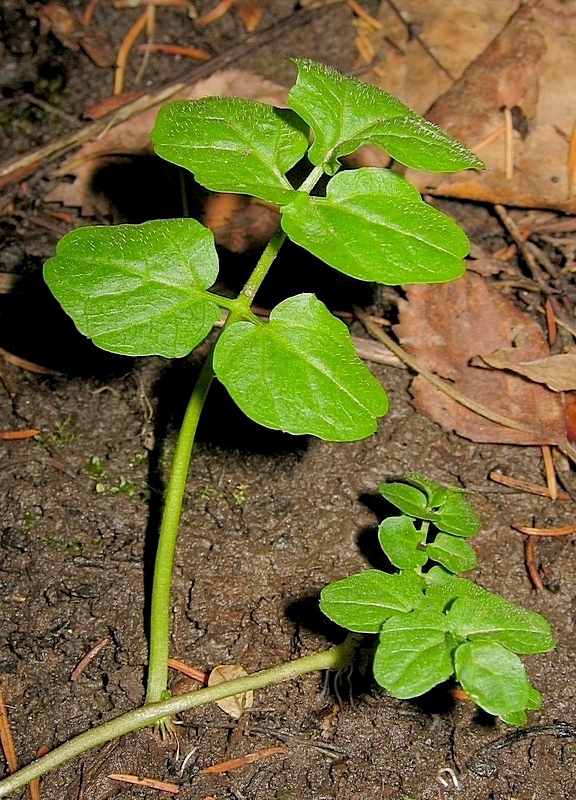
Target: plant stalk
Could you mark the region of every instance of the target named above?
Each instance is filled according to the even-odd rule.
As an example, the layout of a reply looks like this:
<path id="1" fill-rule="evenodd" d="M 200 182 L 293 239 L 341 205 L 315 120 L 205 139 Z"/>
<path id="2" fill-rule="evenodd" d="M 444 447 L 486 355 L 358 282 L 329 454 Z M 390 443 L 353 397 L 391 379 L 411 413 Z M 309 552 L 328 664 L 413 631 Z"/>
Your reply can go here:
<path id="1" fill-rule="evenodd" d="M 361 639 L 360 635 L 352 634 L 341 644 L 322 652 L 300 658 L 238 679 L 170 698 L 161 702 L 146 704 L 100 725 L 79 735 L 1 781 L 0 786 L 0 798 L 6 797 L 35 779 L 93 748 L 101 745 L 133 731 L 143 728 L 180 713 L 231 696 L 288 680 L 311 672 L 323 670 L 342 670 L 350 664 Z"/>
<path id="2" fill-rule="evenodd" d="M 171 469 L 166 495 L 158 541 L 154 572 L 151 603 L 149 662 L 146 697 L 146 703 L 156 703 L 163 699 L 163 694 L 167 689 L 170 636 L 170 598 L 171 582 L 175 549 L 183 500 L 194 440 L 201 412 L 214 376 L 211 351 L 204 362 L 187 407 L 178 438 Z"/>
<path id="3" fill-rule="evenodd" d="M 212 361 L 214 345 L 212 345 L 192 393 L 181 427 L 172 464 L 159 533 L 152 589 L 148 675 L 145 704 L 157 703 L 163 700 L 167 690 L 170 637 L 170 595 L 174 556 L 184 495 L 195 436 L 201 412 L 214 376 Z M 251 304 L 287 236 L 279 224 L 237 299 L 226 305 L 231 309 L 222 331 L 230 324 L 249 315 Z M 321 167 L 315 167 L 302 184 L 300 190 L 310 192 L 322 174 Z"/>
<path id="4" fill-rule="evenodd" d="M 148 676 L 145 704 L 162 701 L 167 690 L 170 637 L 170 595 L 174 556 L 183 500 L 195 436 L 201 412 L 212 381 L 215 376 L 212 364 L 213 344 L 192 393 L 181 427 L 173 459 L 159 534 L 152 587 Z M 267 245 L 253 271 L 237 299 L 233 303 L 221 333 L 231 324 L 247 315 L 253 299 L 285 240 L 286 236 L 279 225 Z"/>

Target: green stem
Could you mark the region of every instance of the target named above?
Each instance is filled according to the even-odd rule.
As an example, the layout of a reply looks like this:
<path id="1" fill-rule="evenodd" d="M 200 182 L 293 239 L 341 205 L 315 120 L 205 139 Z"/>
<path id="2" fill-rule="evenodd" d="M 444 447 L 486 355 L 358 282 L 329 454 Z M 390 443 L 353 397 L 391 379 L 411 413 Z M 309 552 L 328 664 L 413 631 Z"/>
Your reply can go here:
<path id="1" fill-rule="evenodd" d="M 173 562 L 183 499 L 195 436 L 200 415 L 214 375 L 212 364 L 212 353 L 210 353 L 204 363 L 191 396 L 181 427 L 173 459 L 159 534 L 154 571 L 151 604 L 149 663 L 146 698 L 146 703 L 155 703 L 161 700 L 167 688 L 170 635 L 170 596 Z"/>
<path id="2" fill-rule="evenodd" d="M 168 484 L 158 541 L 152 590 L 148 678 L 145 703 L 156 703 L 162 700 L 167 689 L 170 636 L 170 591 L 174 556 L 183 499 L 194 441 L 199 418 L 214 375 L 212 364 L 213 345 L 201 371 L 191 396 L 183 421 L 177 443 Z M 254 297 L 277 255 L 286 237 L 279 224 L 237 299 L 233 301 L 223 298 L 218 299 L 219 305 L 229 308 L 230 312 L 223 328 L 241 319 L 253 318 L 250 307 Z M 322 174 L 321 167 L 315 167 L 299 189 L 309 193 Z"/>
<path id="3" fill-rule="evenodd" d="M 244 306 L 249 308 L 255 296 L 286 238 L 286 234 L 283 232 L 280 222 L 262 254 L 254 270 L 239 295 L 238 299 Z M 299 190 L 309 194 L 324 173 L 321 167 L 315 167 L 300 186 Z"/>
<path id="4" fill-rule="evenodd" d="M 343 643 L 328 650 L 308 656 L 237 679 L 155 703 L 148 703 L 79 735 L 0 782 L 0 798 L 5 797 L 48 772 L 91 749 L 135 730 L 157 723 L 163 719 L 200 706 L 231 696 L 288 680 L 312 672 L 322 670 L 342 670 L 351 663 L 361 638 L 357 635 L 349 635 Z"/>

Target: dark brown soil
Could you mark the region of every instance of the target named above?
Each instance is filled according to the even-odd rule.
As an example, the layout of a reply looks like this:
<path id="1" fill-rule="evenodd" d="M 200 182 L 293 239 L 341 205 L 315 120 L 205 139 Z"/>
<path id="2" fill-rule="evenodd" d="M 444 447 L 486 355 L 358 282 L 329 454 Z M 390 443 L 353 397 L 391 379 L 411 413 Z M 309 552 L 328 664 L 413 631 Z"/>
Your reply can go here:
<path id="1" fill-rule="evenodd" d="M 214 391 L 200 434 L 187 490 L 173 584 L 173 656 L 203 670 L 221 663 L 240 663 L 250 672 L 325 648 L 342 635 L 317 612 L 318 593 L 325 584 L 375 564 L 376 486 L 410 469 L 474 491 L 471 501 L 484 523 L 475 543 L 480 563 L 473 576 L 480 584 L 548 617 L 559 643 L 555 652 L 526 660 L 529 676 L 544 698 L 542 710 L 529 716 L 528 729 L 514 740 L 504 740 L 511 730 L 468 704 L 452 700 L 444 688 L 415 702 L 397 701 L 357 675 L 338 687 L 344 706 L 337 712 L 335 689 L 316 674 L 256 693 L 254 708 L 237 724 L 214 706 L 183 715 L 178 751 L 145 730 L 49 774 L 41 783 L 42 800 L 152 797 L 153 790 L 119 787 L 106 777 L 111 771 L 144 775 L 179 783 L 181 800 L 285 800 L 452 799 L 465 800 L 567 800 L 576 796 L 576 741 L 560 723 L 576 723 L 576 667 L 574 657 L 576 562 L 573 537 L 543 541 L 537 554 L 547 570 L 547 589 L 536 594 L 525 573 L 522 539 L 510 523 L 552 525 L 573 522 L 574 505 L 501 490 L 487 479 L 493 468 L 533 481 L 542 480 L 539 449 L 474 444 L 442 431 L 410 407 L 407 372 L 375 365 L 372 370 L 389 391 L 391 409 L 373 438 L 345 446 L 285 436 L 258 428 L 234 410 L 222 392 Z M 0 678 L 21 765 L 32 760 L 41 744 L 53 747 L 92 726 L 143 703 L 148 599 L 160 499 L 179 419 L 198 366 L 195 357 L 172 363 L 156 358 L 133 360 L 102 354 L 77 335 L 41 286 L 40 263 L 52 254 L 59 231 L 38 226 L 42 196 L 51 179 L 50 165 L 13 189 L 0 222 L 0 270 L 23 276 L 13 293 L 1 296 L 1 347 L 66 374 L 45 378 L 0 361 L 0 430 L 40 428 L 37 439 L 0 444 Z M 0 133 L 5 155 L 21 153 L 70 129 L 72 123 L 29 102 L 30 93 L 71 115 L 109 93 L 110 73 L 93 67 L 84 55 L 63 48 L 50 36 L 40 39 L 31 4 L 5 0 L 2 10 Z M 348 7 L 337 5 L 238 63 L 270 78 L 289 81 L 293 71 L 281 56 L 302 54 L 350 71 L 354 65 L 353 25 Z M 220 777 L 197 774 L 206 765 L 281 743 L 286 751 Z M 233 12 L 199 36 L 199 43 L 218 53 L 245 35 Z M 453 209 L 475 242 L 497 227 L 483 207 L 460 205 Z M 137 12 L 116 10 L 102 0 L 95 23 L 111 29 L 117 43 Z M 182 28 L 189 25 L 180 9 L 160 9 L 158 39 L 182 43 Z M 76 682 L 69 679 L 82 654 L 106 635 L 111 641 Z M 153 58 L 148 79 L 155 86 L 183 67 Z M 263 26 L 293 12 L 291 1 L 270 3 Z M 382 311 L 381 297 L 363 290 L 356 299 Z M 349 305 L 349 286 L 331 298 L 342 307 Z M 174 674 L 176 691 L 187 688 Z"/>

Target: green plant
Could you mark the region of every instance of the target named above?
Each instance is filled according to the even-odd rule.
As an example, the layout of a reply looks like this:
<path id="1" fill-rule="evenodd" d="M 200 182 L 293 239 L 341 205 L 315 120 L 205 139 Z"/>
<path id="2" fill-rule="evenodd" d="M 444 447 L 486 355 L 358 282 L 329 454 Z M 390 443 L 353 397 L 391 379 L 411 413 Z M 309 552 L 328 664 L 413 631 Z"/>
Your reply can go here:
<path id="1" fill-rule="evenodd" d="M 523 725 L 526 720 L 525 709 L 539 709 L 541 697 L 528 681 L 519 655 L 547 652 L 555 645 L 548 624 L 539 614 L 518 608 L 508 601 L 455 574 L 473 568 L 476 563 L 475 553 L 465 539 L 478 532 L 480 524 L 460 489 L 443 486 L 415 473 L 407 473 L 404 483 L 384 484 L 378 488 L 383 497 L 403 512 L 402 516 L 388 517 L 378 527 L 379 544 L 397 572 L 391 574 L 378 570 L 370 570 L 349 577 L 325 587 L 321 594 L 321 609 L 332 620 L 350 631 L 378 635 L 373 662 L 375 680 L 397 698 L 410 698 L 420 695 L 453 676 L 477 705 L 511 725 Z"/>
<path id="2" fill-rule="evenodd" d="M 175 102 L 161 109 L 151 137 L 158 155 L 191 171 L 198 182 L 211 191 L 247 194 L 279 206 L 281 222 L 237 298 L 231 299 L 211 292 L 219 268 L 212 233 L 193 219 L 156 220 L 139 225 L 81 228 L 66 235 L 45 267 L 45 281 L 82 333 L 106 350 L 131 356 L 154 354 L 172 358 L 185 356 L 209 334 L 223 309 L 228 316 L 204 363 L 191 394 L 174 453 L 158 541 L 151 604 L 150 648 L 146 703 L 127 728 L 125 718 L 84 740 L 93 744 L 154 721 L 169 726 L 169 715 L 189 705 L 163 700 L 167 695 L 171 573 L 181 508 L 198 419 L 215 376 L 246 415 L 262 425 L 296 434 L 309 434 L 331 441 L 349 441 L 370 436 L 389 406 L 385 392 L 354 351 L 347 328 L 311 293 L 288 297 L 272 310 L 268 323 L 255 316 L 250 305 L 287 237 L 332 267 L 354 278 L 387 284 L 448 281 L 462 275 L 469 246 L 465 234 L 452 220 L 423 202 L 415 188 L 399 174 L 388 169 L 364 168 L 342 172 L 340 159 L 367 143 L 383 148 L 399 163 L 417 169 L 445 172 L 484 166 L 471 152 L 386 93 L 307 59 L 297 59 L 298 79 L 288 94 L 288 110 L 240 99 L 218 98 Z M 306 670 L 343 666 L 354 649 L 350 643 L 306 660 Z M 309 174 L 295 189 L 290 179 L 294 166 L 305 160 Z M 284 679 L 298 673 L 295 665 L 266 671 Z M 0 785 L 0 797 L 12 786 L 7 781 Z M 211 689 L 194 695 L 213 698 Z M 228 692 L 241 691 L 233 681 Z"/>

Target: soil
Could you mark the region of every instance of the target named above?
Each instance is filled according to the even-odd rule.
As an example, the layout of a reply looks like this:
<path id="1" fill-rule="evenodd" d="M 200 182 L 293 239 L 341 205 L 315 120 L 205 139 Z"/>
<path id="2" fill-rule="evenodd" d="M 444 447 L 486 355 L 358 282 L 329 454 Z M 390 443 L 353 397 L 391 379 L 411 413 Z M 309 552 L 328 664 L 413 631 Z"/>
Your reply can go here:
<path id="1" fill-rule="evenodd" d="M 177 782 L 181 800 L 357 800 L 370 798 L 567 800 L 576 796 L 576 741 L 565 723 L 576 723 L 576 664 L 573 654 L 576 584 L 574 537 L 545 540 L 538 545 L 538 559 L 545 567 L 546 590 L 535 593 L 525 571 L 522 537 L 509 524 L 559 525 L 573 521 L 574 505 L 509 491 L 488 481 L 491 469 L 534 481 L 542 480 L 540 449 L 475 444 L 445 432 L 410 407 L 409 373 L 390 367 L 370 365 L 389 393 L 391 410 L 371 439 L 351 444 L 330 444 L 306 437 L 293 438 L 257 427 L 235 410 L 222 391 L 214 390 L 202 424 L 186 495 L 173 584 L 172 655 L 199 669 L 235 662 L 252 672 L 324 648 L 342 636 L 317 610 L 318 593 L 325 584 L 377 564 L 375 529 L 383 511 L 375 488 L 410 469 L 473 491 L 471 502 L 484 524 L 475 542 L 479 565 L 471 576 L 483 586 L 547 617 L 559 642 L 554 652 L 525 660 L 529 677 L 544 697 L 542 710 L 529 714 L 528 728 L 516 732 L 464 702 L 453 699 L 446 686 L 414 702 L 395 700 L 358 674 L 336 687 L 316 674 L 258 692 L 252 709 L 238 723 L 213 706 L 182 715 L 178 748 L 143 730 L 56 770 L 41 781 L 42 800 L 151 797 L 155 790 L 118 785 L 105 776 L 115 771 Z M 117 358 L 97 350 L 76 332 L 43 287 L 40 269 L 67 225 L 47 225 L 41 198 L 54 179 L 54 166 L 47 165 L 10 190 L 1 221 L 0 270 L 21 276 L 15 290 L 2 296 L 1 348 L 64 373 L 60 377 L 39 375 L 0 361 L 0 430 L 39 428 L 37 438 L 0 444 L 0 680 L 21 765 L 30 762 L 41 745 L 53 746 L 144 701 L 148 599 L 161 495 L 183 407 L 198 368 L 199 355 L 177 361 Z M 69 131 L 79 111 L 109 93 L 110 73 L 38 31 L 34 4 L 5 0 L 2 9 L 0 132 L 5 156 L 22 153 Z M 349 72 L 355 67 L 354 27 L 349 7 L 337 3 L 234 65 L 289 84 L 293 69 L 282 56 L 309 56 Z M 486 207 L 445 203 L 475 242 L 496 250 L 504 237 Z M 382 314 L 387 300 L 377 289 L 338 283 L 327 291 L 324 278 L 311 287 L 342 309 L 356 302 Z M 245 37 L 239 18 L 232 12 L 197 35 L 193 43 L 219 53 Z M 103 0 L 96 9 L 95 26 L 108 30 L 116 46 L 139 11 L 115 9 Z M 219 777 L 199 773 L 203 766 L 279 744 L 286 750 Z M 159 9 L 157 40 L 181 42 L 186 19 L 181 9 Z M 161 56 L 153 58 L 145 81 L 155 87 L 186 67 Z M 267 5 L 261 28 L 293 13 L 293 2 L 282 0 Z M 109 642 L 76 681 L 70 674 L 85 653 L 106 636 Z M 189 682 L 173 673 L 173 691 L 186 691 Z M 288 269 L 304 257 L 293 250 L 284 258 Z M 60 116 L 30 100 L 32 94 L 62 112 Z M 298 287 L 311 288 L 303 267 Z M 242 272 L 243 257 L 229 266 Z M 138 65 L 130 63 L 129 85 Z"/>

